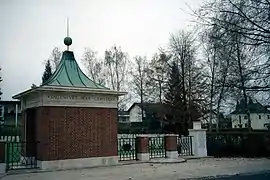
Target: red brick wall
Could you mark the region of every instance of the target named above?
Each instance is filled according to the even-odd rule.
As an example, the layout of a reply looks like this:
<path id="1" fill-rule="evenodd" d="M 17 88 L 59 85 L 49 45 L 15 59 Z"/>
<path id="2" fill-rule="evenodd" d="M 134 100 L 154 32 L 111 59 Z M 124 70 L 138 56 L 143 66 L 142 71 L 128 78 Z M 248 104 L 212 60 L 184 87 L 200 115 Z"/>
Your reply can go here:
<path id="1" fill-rule="evenodd" d="M 37 107 L 37 139 L 35 140 L 39 141 L 37 152 L 37 158 L 40 160 L 57 160 L 62 159 L 85 158 L 94 157 L 117 156 L 117 109 L 101 108 L 88 108 L 66 107 Z"/>
<path id="2" fill-rule="evenodd" d="M 165 150 L 168 151 L 176 151 L 177 149 L 177 136 L 166 136 L 164 137 L 165 141 Z"/>
<path id="3" fill-rule="evenodd" d="M 137 153 L 148 153 L 148 144 L 149 143 L 148 139 L 149 141 L 148 137 L 137 137 L 136 139 Z"/>

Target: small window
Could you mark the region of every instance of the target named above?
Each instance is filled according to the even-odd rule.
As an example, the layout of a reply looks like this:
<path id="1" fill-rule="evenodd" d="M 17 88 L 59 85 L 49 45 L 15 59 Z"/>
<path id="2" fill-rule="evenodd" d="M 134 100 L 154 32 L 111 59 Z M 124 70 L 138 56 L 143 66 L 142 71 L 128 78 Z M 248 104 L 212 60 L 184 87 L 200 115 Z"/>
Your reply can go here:
<path id="1" fill-rule="evenodd" d="M 270 119 L 270 115 L 267 115 L 267 118 Z"/>
<path id="2" fill-rule="evenodd" d="M 247 116 L 244 116 L 244 119 L 247 119 Z"/>
<path id="3" fill-rule="evenodd" d="M 259 119 L 261 119 L 261 115 L 259 115 Z"/>
<path id="4" fill-rule="evenodd" d="M 237 128 L 237 125 L 235 125 L 234 128 Z"/>

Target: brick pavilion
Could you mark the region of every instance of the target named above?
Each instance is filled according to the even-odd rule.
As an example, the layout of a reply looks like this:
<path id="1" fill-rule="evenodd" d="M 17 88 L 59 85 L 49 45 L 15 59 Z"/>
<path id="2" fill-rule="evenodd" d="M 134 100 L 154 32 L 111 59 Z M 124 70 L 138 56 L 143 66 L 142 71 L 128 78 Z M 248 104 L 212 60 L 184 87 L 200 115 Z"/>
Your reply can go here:
<path id="1" fill-rule="evenodd" d="M 27 142 L 27 146 L 25 149 L 24 156 L 36 159 L 41 169 L 60 169 L 89 167 L 103 165 L 109 165 L 118 163 L 117 150 L 117 107 L 118 97 L 125 94 L 125 92 L 119 92 L 111 90 L 94 82 L 83 73 L 76 61 L 73 52 L 68 49 L 63 52 L 60 63 L 54 73 L 45 83 L 38 87 L 32 88 L 16 95 L 12 98 L 20 99 L 22 112 L 21 118 L 22 122 L 22 129 L 21 140 Z M 63 42 L 68 48 L 72 43 L 72 38 L 66 37 Z"/>

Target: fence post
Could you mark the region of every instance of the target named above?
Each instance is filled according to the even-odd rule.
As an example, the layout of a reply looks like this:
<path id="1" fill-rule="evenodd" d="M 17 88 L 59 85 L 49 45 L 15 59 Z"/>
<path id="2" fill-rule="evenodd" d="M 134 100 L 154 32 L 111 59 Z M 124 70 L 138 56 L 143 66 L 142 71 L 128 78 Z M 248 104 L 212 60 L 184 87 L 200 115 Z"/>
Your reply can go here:
<path id="1" fill-rule="evenodd" d="M 200 121 L 196 122 L 197 121 L 193 122 L 193 129 L 189 129 L 189 135 L 192 136 L 193 136 L 192 145 L 192 151 L 194 155 L 195 156 L 199 157 L 203 157 L 207 156 L 206 136 L 206 129 L 201 129 L 201 123 Z"/>
<path id="2" fill-rule="evenodd" d="M 6 155 L 6 149 L 5 145 L 6 147 L 6 142 L 2 141 L 0 141 L 0 175 L 5 173 L 6 169 L 6 157 L 5 159 Z"/>
<path id="3" fill-rule="evenodd" d="M 166 158 L 173 159 L 174 159 L 178 158 L 177 143 L 177 135 L 171 134 L 167 135 L 165 135 L 164 138 L 165 144 Z"/>
<path id="4" fill-rule="evenodd" d="M 136 138 L 136 150 L 137 160 L 142 161 L 149 161 L 150 158 L 148 148 L 148 142 L 149 144 L 148 139 L 149 139 L 147 135 L 138 135 Z"/>

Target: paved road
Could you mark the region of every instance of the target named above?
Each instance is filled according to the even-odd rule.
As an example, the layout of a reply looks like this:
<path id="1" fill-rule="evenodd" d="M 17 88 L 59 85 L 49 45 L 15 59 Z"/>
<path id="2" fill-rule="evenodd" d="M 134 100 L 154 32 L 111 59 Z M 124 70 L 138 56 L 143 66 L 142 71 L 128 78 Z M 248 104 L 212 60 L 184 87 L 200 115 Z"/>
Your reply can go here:
<path id="1" fill-rule="evenodd" d="M 238 175 L 227 176 L 219 177 L 221 176 L 211 177 L 195 178 L 190 178 L 187 180 L 215 180 L 213 179 L 218 180 L 270 180 L 270 171 L 265 172 L 264 170 L 263 172 L 253 173 L 238 174 Z"/>
<path id="2" fill-rule="evenodd" d="M 254 172 L 265 171 L 270 170 L 270 159 L 255 159 L 233 158 L 235 159 L 225 158 L 218 159 L 212 158 L 208 158 L 204 159 L 190 160 L 186 163 L 168 164 L 155 164 L 149 163 L 128 165 L 111 167 L 95 168 L 83 169 L 77 170 L 57 171 L 53 172 L 33 173 L 13 175 L 9 175 L 2 178 L 4 180 L 74 180 L 120 180 L 129 180 L 130 178 L 133 180 L 175 180 L 193 178 L 205 177 L 221 175 L 232 175 L 245 173 L 250 172 Z M 256 175 L 255 179 L 261 180 L 263 178 L 263 175 Z M 242 177 L 238 176 L 235 180 L 248 179 L 247 177 Z M 250 176 L 249 178 L 253 178 L 255 177 Z"/>
<path id="3" fill-rule="evenodd" d="M 215 178 L 218 180 L 229 180 L 227 179 L 234 180 L 270 180 L 270 172 L 263 172 L 259 174 L 243 175 L 238 175 L 229 177 L 219 178 Z"/>

